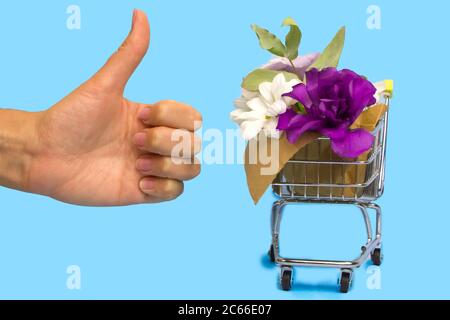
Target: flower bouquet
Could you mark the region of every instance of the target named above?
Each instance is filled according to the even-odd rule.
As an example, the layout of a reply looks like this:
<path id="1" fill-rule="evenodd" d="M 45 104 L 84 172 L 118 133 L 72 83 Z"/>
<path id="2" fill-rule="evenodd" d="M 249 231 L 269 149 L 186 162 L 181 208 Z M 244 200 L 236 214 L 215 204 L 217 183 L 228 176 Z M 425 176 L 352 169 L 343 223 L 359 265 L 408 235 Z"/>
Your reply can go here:
<path id="1" fill-rule="evenodd" d="M 245 165 L 249 190 L 256 204 L 270 185 L 280 179 L 288 179 L 292 184 L 301 177 L 303 182 L 314 181 L 322 184 L 321 178 L 327 177 L 328 182 L 338 183 L 334 177 L 340 177 L 351 183 L 357 183 L 366 172 L 358 172 L 359 168 L 349 166 L 341 168 L 341 172 L 334 172 L 335 168 L 307 167 L 292 169 L 288 166 L 291 160 L 319 160 L 325 157 L 329 160 L 348 159 L 366 160 L 377 139 L 372 133 L 388 107 L 380 100 L 387 89 L 384 82 L 373 84 L 366 78 L 348 69 L 338 70 L 337 68 L 345 41 L 345 28 L 341 28 L 323 52 L 299 56 L 299 49 L 302 37 L 301 30 L 292 18 L 286 18 L 282 25 L 290 28 L 284 43 L 278 38 L 267 30 L 254 25 L 252 27 L 258 38 L 261 47 L 276 56 L 266 64 L 247 75 L 242 82 L 242 96 L 235 101 L 236 110 L 231 113 L 231 119 L 240 126 L 243 137 L 249 141 L 246 152 Z M 305 196 L 318 193 L 305 187 L 295 191 Z M 354 196 L 356 191 L 343 189 L 340 191 L 347 196 Z M 266 157 L 261 155 L 260 149 L 266 149 Z M 326 143 L 319 143 L 326 137 Z M 331 193 L 324 189 L 319 192 Z M 270 163 L 262 158 L 270 158 Z"/>

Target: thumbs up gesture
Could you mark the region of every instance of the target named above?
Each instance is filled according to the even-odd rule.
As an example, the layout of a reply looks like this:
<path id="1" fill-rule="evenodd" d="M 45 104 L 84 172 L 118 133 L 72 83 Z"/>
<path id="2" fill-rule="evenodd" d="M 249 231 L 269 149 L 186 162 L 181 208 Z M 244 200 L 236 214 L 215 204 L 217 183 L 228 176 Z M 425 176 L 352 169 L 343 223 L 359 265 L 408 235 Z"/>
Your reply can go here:
<path id="1" fill-rule="evenodd" d="M 201 144 L 193 132 L 201 126 L 201 114 L 190 106 L 174 101 L 162 101 L 151 105 L 129 101 L 122 96 L 127 82 L 146 54 L 150 40 L 150 27 L 145 12 L 134 10 L 131 31 L 123 44 L 94 76 L 58 103 L 48 110 L 34 115 L 35 128 L 32 132 L 33 139 L 28 145 L 32 155 L 26 170 L 26 177 L 20 185 L 23 190 L 49 196 L 68 203 L 93 206 L 110 206 L 160 202 L 174 199 L 183 193 L 183 181 L 196 177 L 200 172 L 198 161 L 191 161 L 200 150 Z M 185 130 L 183 136 L 191 147 L 177 157 L 189 159 L 189 161 L 174 161 L 172 150 L 180 142 L 173 139 L 176 130 Z"/>

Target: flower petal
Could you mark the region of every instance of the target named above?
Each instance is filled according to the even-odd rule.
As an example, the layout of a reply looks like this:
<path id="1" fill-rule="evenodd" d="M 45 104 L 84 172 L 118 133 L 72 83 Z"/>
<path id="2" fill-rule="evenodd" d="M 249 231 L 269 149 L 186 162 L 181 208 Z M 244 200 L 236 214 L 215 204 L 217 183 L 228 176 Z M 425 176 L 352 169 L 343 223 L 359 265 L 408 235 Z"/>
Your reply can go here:
<path id="1" fill-rule="evenodd" d="M 296 58 L 293 62 L 296 69 L 297 74 L 301 75 L 305 75 L 304 74 L 309 67 L 317 60 L 320 55 L 320 53 L 311 53 L 313 54 L 308 54 L 304 56 L 300 56 Z"/>
<path id="2" fill-rule="evenodd" d="M 365 152 L 369 150 L 373 145 L 375 139 L 373 135 L 364 129 L 348 130 L 344 128 L 342 128 L 335 130 L 322 130 L 321 133 L 327 136 L 331 139 L 331 146 L 334 152 L 339 156 L 343 158 L 356 158 Z"/>
<path id="3" fill-rule="evenodd" d="M 298 115 L 292 119 L 289 128 L 286 132 L 288 141 L 293 144 L 296 143 L 299 138 L 305 133 L 311 131 L 319 131 L 323 128 L 325 124 L 323 120 L 316 120 L 312 119 L 307 116 L 303 115 Z"/>
<path id="4" fill-rule="evenodd" d="M 312 107 L 313 103 L 312 99 L 310 97 L 307 89 L 305 85 L 303 84 L 297 84 L 290 93 L 286 93 L 285 96 L 292 98 L 300 102 L 308 109 Z"/>
<path id="5" fill-rule="evenodd" d="M 281 73 L 275 77 L 273 82 L 272 85 L 272 95 L 275 100 L 281 99 L 281 98 L 284 94 L 292 91 L 293 90 L 293 86 L 301 82 L 297 81 L 299 80 L 295 80 L 288 82 L 286 82 L 285 76 Z"/>
<path id="6" fill-rule="evenodd" d="M 251 121 L 260 120 L 264 120 L 265 118 L 265 114 L 258 111 L 251 111 L 247 112 L 244 112 L 239 115 L 238 120 L 244 121 L 248 120 Z"/>
<path id="7" fill-rule="evenodd" d="M 257 137 L 258 135 L 261 131 L 264 125 L 264 120 L 259 120 L 255 121 L 246 121 L 241 124 L 241 128 L 243 137 L 246 140 L 251 140 Z"/>
<path id="8" fill-rule="evenodd" d="M 235 122 L 240 125 L 242 121 L 241 122 L 241 117 L 243 114 L 245 112 L 240 109 L 237 109 L 230 113 L 230 117 L 233 122 Z"/>
<path id="9" fill-rule="evenodd" d="M 270 116 L 275 117 L 286 112 L 287 108 L 285 101 L 280 99 L 271 104 L 267 110 L 267 115 Z"/>
<path id="10" fill-rule="evenodd" d="M 242 110 L 250 110 L 250 109 L 247 105 L 248 100 L 242 97 L 237 99 L 234 102 L 235 107 Z"/>
<path id="11" fill-rule="evenodd" d="M 278 139 L 281 137 L 281 130 L 280 132 L 277 128 L 277 118 L 273 118 L 269 120 L 268 120 L 265 122 L 263 130 L 264 130 L 264 134 L 268 137 Z"/>
<path id="12" fill-rule="evenodd" d="M 374 85 L 361 77 L 353 79 L 350 84 L 349 88 L 350 98 L 350 105 L 347 111 L 351 118 L 352 122 L 356 120 L 366 107 L 370 106 L 376 103 L 376 99 L 374 96 L 376 92 L 376 89 Z"/>
<path id="13" fill-rule="evenodd" d="M 258 96 L 258 93 L 256 92 L 251 91 L 244 89 L 242 89 L 242 97 L 247 100 L 249 100 L 254 98 Z"/>
<path id="14" fill-rule="evenodd" d="M 314 68 L 309 71 L 308 71 L 306 75 L 307 83 L 307 91 L 309 96 L 311 100 L 316 101 L 320 99 L 319 92 L 319 71 Z"/>
<path id="15" fill-rule="evenodd" d="M 289 128 L 289 125 L 292 119 L 293 118 L 298 115 L 294 110 L 290 109 L 288 109 L 285 113 L 281 114 L 278 119 L 278 124 L 277 128 L 280 130 L 285 130 Z"/>
<path id="16" fill-rule="evenodd" d="M 272 104 L 274 102 L 274 98 L 272 92 L 272 88 L 273 84 L 269 82 L 264 82 L 259 85 L 259 91 L 261 95 L 261 96 L 268 104 Z"/>
<path id="17" fill-rule="evenodd" d="M 293 62 L 295 67 L 295 71 L 288 59 L 283 57 L 279 57 L 271 59 L 267 64 L 262 67 L 263 69 L 267 69 L 281 71 L 285 71 L 298 74 L 299 76 L 304 77 L 306 70 L 317 60 L 321 53 L 311 53 L 313 54 L 308 54 L 304 56 L 298 56 Z"/>
<path id="18" fill-rule="evenodd" d="M 251 110 L 260 112 L 265 114 L 267 110 L 267 104 L 259 97 L 258 97 L 250 100 L 247 104 L 247 105 Z"/>
<path id="19" fill-rule="evenodd" d="M 268 69 L 278 71 L 288 71 L 290 64 L 288 59 L 283 57 L 276 57 L 274 58 L 273 58 L 266 64 L 261 67 L 263 69 Z"/>

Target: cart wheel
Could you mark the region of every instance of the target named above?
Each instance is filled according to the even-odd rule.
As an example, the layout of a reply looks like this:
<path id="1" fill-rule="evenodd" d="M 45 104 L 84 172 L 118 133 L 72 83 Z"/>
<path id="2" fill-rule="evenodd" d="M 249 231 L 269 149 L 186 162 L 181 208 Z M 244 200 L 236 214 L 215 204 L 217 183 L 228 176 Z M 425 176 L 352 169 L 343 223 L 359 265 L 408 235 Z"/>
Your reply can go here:
<path id="1" fill-rule="evenodd" d="M 375 266 L 381 266 L 383 258 L 382 254 L 382 250 L 379 248 L 376 248 L 371 256 L 372 261 Z"/>
<path id="2" fill-rule="evenodd" d="M 340 288 L 340 292 L 345 294 L 349 292 L 351 286 L 352 278 L 352 271 L 348 270 L 343 270 L 341 273 L 340 282 L 339 280 Z"/>
<path id="3" fill-rule="evenodd" d="M 275 256 L 274 247 L 272 244 L 268 253 L 269 258 L 272 263 L 275 263 Z"/>
<path id="4" fill-rule="evenodd" d="M 287 268 L 283 267 L 281 270 L 281 286 L 282 290 L 286 291 L 290 291 L 292 289 L 293 275 L 293 269 L 291 268 Z"/>

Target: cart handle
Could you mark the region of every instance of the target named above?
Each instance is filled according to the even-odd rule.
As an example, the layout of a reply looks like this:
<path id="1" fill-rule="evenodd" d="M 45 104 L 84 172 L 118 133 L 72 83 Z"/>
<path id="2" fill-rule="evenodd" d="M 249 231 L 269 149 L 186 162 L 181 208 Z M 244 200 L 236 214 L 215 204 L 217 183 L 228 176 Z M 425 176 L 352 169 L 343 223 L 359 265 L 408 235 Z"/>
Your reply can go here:
<path id="1" fill-rule="evenodd" d="M 379 97 L 384 96 L 388 98 L 392 98 L 394 93 L 394 81 L 392 80 L 385 80 L 374 84 L 377 89 L 377 96 Z"/>

